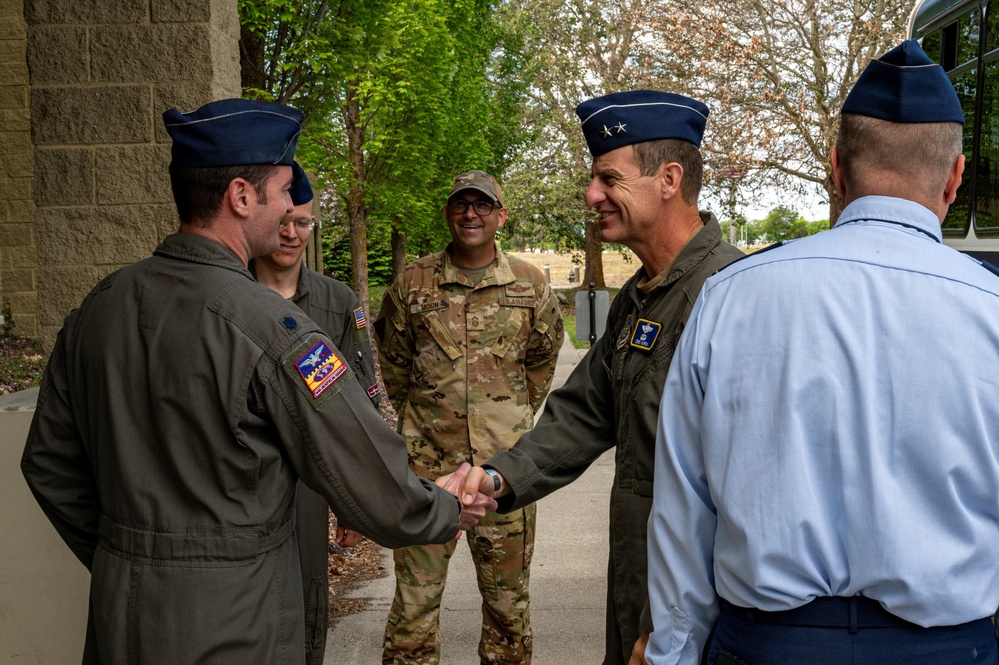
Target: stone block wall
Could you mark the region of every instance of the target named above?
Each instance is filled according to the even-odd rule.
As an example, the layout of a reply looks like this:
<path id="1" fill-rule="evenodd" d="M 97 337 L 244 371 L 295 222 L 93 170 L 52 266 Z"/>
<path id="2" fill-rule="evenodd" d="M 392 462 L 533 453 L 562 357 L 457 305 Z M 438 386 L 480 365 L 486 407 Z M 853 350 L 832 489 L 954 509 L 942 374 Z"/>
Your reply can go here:
<path id="1" fill-rule="evenodd" d="M 30 107 L 30 135 L 34 144 L 33 199 L 38 208 L 26 227 L 32 232 L 38 334 L 49 349 L 66 315 L 102 276 L 149 254 L 161 238 L 177 229 L 167 170 L 170 153 L 170 141 L 162 125 L 162 112 L 171 107 L 189 111 L 211 100 L 240 95 L 237 0 L 15 0 L 23 3 L 27 32 L 26 62 L 19 71 L 30 74 L 30 105 L 20 109 L 26 123 Z M 32 199 L 31 179 L 13 193 Z M 0 251 L 8 255 L 5 226 L 0 231 Z M 27 260 L 15 250 L 15 261 Z M 1 87 L 10 74 L 0 74 Z M 5 183 L 0 179 L 0 203 Z"/>
<path id="2" fill-rule="evenodd" d="M 28 29 L 23 16 L 23 0 L 0 0 L 0 306 L 9 304 L 16 333 L 28 337 L 37 337 L 40 333 L 38 314 L 35 209 L 33 200 L 34 150 L 30 139 L 29 94 L 29 77 L 25 59 Z"/>

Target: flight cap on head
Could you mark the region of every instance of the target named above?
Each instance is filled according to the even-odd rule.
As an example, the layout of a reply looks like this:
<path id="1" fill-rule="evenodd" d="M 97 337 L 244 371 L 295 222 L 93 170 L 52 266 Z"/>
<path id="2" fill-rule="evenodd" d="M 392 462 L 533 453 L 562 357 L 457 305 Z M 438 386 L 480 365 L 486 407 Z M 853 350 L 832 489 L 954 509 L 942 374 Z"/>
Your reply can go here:
<path id="1" fill-rule="evenodd" d="M 580 118 L 584 135 L 591 154 L 595 157 L 627 145 L 661 139 L 677 139 L 690 142 L 699 148 L 701 143 L 709 111 L 706 105 L 696 100 L 676 94 L 649 90 L 637 90 L 609 94 L 582 102 L 576 108 L 576 114 Z"/>
<path id="2" fill-rule="evenodd" d="M 309 180 L 305 172 L 296 160 L 292 165 L 292 169 L 293 177 L 290 192 L 289 192 L 294 206 L 302 205 L 312 200 L 314 196 Z"/>
<path id="3" fill-rule="evenodd" d="M 844 102 L 842 113 L 851 113 L 901 123 L 921 123 L 954 122 L 964 124 L 964 113 L 954 87 L 943 68 L 931 61 L 916 40 L 907 40 L 883 55 L 880 59 L 871 61 L 861 74 Z"/>
<path id="4" fill-rule="evenodd" d="M 493 176 L 481 170 L 471 170 L 461 174 L 457 177 L 453 186 L 448 196 L 449 199 L 462 190 L 470 189 L 483 193 L 501 206 L 503 205 L 501 188 Z"/>
<path id="5" fill-rule="evenodd" d="M 194 111 L 183 113 L 175 109 L 166 110 L 163 115 L 164 124 L 173 141 L 171 165 L 181 167 L 202 168 L 247 165 L 291 165 L 301 129 L 302 114 L 292 107 L 268 102 L 242 99 L 224 99 L 207 104 Z"/>

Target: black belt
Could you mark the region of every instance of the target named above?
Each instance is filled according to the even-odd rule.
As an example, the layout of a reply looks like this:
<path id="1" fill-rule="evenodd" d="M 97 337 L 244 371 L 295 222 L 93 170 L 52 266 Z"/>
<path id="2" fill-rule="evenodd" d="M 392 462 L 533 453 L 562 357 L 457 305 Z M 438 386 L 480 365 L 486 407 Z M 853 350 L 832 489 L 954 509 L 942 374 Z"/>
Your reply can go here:
<path id="1" fill-rule="evenodd" d="M 820 597 L 803 606 L 791 610 L 771 612 L 736 606 L 724 599 L 720 599 L 721 612 L 733 616 L 743 619 L 752 625 L 759 624 L 772 624 L 807 627 L 848 628 L 852 634 L 860 628 L 890 628 L 900 627 L 919 628 L 919 626 L 898 617 L 885 610 L 878 601 L 859 596 L 852 597 Z"/>

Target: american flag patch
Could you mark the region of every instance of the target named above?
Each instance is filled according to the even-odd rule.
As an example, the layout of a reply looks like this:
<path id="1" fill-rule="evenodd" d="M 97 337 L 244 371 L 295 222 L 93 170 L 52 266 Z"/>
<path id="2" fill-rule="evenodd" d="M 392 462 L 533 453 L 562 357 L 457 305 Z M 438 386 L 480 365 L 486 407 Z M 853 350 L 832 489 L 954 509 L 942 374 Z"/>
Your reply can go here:
<path id="1" fill-rule="evenodd" d="M 362 307 L 359 307 L 353 310 L 355 321 L 355 325 L 357 329 L 362 329 L 366 327 L 366 318 Z"/>

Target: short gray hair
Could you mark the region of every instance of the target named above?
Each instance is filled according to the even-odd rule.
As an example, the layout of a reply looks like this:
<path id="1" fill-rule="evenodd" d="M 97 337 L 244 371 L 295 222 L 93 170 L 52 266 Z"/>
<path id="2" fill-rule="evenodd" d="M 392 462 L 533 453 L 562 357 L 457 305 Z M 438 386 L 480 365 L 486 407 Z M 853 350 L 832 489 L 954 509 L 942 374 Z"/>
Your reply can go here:
<path id="1" fill-rule="evenodd" d="M 942 192 L 955 161 L 962 152 L 963 125 L 953 122 L 931 123 L 898 123 L 856 114 L 842 114 L 836 144 L 846 186 L 854 188 L 877 189 L 879 194 L 904 198 L 935 198 Z"/>
<path id="2" fill-rule="evenodd" d="M 643 176 L 655 176 L 663 165 L 674 162 L 678 163 L 683 169 L 680 192 L 684 202 L 690 205 L 696 205 L 702 184 L 703 174 L 703 161 L 700 151 L 693 143 L 678 139 L 661 139 L 633 144 L 637 163 Z"/>

